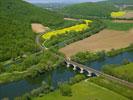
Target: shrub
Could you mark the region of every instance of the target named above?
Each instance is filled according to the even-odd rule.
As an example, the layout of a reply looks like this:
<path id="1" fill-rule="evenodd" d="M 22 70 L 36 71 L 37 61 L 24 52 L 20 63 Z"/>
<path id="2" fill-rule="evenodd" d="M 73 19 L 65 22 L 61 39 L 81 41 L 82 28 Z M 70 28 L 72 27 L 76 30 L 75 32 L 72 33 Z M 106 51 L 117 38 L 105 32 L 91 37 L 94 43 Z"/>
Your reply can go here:
<path id="1" fill-rule="evenodd" d="M 83 75 L 80 74 L 76 75 L 76 76 L 71 78 L 69 82 L 70 84 L 74 84 L 83 80 L 84 78 L 85 80 L 85 75 L 81 74 Z"/>
<path id="2" fill-rule="evenodd" d="M 124 65 L 126 65 L 130 63 L 131 62 L 127 59 L 124 59 L 122 63 Z"/>
<path id="3" fill-rule="evenodd" d="M 63 83 L 65 84 L 62 84 L 59 86 L 60 92 L 62 96 L 71 96 L 72 95 L 72 91 L 70 85 Z"/>

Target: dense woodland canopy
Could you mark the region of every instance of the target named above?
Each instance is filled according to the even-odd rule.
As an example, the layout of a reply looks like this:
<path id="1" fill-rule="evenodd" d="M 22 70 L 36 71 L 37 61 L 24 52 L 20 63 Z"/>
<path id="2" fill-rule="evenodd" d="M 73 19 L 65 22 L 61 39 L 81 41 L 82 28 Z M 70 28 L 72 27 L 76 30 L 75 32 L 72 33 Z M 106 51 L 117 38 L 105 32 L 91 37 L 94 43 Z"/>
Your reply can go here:
<path id="1" fill-rule="evenodd" d="M 123 5 L 124 4 L 129 5 L 133 5 L 133 0 L 109 0 L 106 2 L 113 3 L 119 5 Z"/>
<path id="2" fill-rule="evenodd" d="M 62 23 L 63 19 L 61 15 L 56 14 L 55 12 L 51 12 L 47 10 L 43 9 L 33 6 L 33 5 L 21 0 L 0 0 L 0 23 L 1 21 L 0 28 L 0 61 L 8 60 L 8 59 L 16 57 L 23 54 L 32 53 L 36 52 L 36 47 L 37 49 L 35 42 L 35 33 L 32 32 L 31 27 L 31 23 L 41 23 L 46 26 L 53 26 Z"/>
<path id="3" fill-rule="evenodd" d="M 68 6 L 63 8 L 62 10 L 61 8 L 61 12 L 65 14 L 66 15 L 76 17 L 74 16 L 78 17 L 82 18 L 80 17 L 85 17 L 87 18 L 91 16 L 100 17 L 110 17 L 110 13 L 114 11 L 118 11 L 120 9 L 116 7 L 112 4 L 110 3 L 103 3 L 105 4 L 101 3 L 80 3 L 82 4 L 77 4 Z"/>
<path id="4" fill-rule="evenodd" d="M 115 11 L 119 11 L 120 9 L 119 7 L 123 5 L 133 5 L 133 0 L 105 0 L 107 1 L 103 1 L 94 3 L 89 2 L 87 3 L 83 3 L 71 5 L 67 6 L 62 9 L 60 9 L 61 13 L 62 13 L 66 16 L 72 17 L 83 18 L 90 18 L 88 17 L 93 18 L 97 17 L 104 18 L 110 18 L 111 16 L 110 17 L 111 12 Z M 128 7 L 130 8 L 126 8 L 128 9 L 132 9 L 132 7 Z"/>

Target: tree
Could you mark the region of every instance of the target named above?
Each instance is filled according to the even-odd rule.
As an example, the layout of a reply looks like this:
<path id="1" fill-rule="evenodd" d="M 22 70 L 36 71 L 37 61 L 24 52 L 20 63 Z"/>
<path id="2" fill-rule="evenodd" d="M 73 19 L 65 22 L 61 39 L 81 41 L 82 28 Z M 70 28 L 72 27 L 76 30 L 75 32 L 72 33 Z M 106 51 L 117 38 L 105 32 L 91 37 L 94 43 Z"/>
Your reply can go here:
<path id="1" fill-rule="evenodd" d="M 123 64 L 125 65 L 130 63 L 131 62 L 127 59 L 124 59 L 122 63 Z"/>
<path id="2" fill-rule="evenodd" d="M 4 66 L 0 63 L 0 73 L 4 72 L 5 70 Z"/>

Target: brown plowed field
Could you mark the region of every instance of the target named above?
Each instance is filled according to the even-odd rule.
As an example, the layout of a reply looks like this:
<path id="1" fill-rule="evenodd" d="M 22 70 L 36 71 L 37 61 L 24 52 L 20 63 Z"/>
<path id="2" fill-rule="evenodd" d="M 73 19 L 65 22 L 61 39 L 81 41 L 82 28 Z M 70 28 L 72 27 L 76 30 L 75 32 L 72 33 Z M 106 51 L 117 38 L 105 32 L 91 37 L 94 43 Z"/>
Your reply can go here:
<path id="1" fill-rule="evenodd" d="M 128 46 L 129 44 L 133 43 L 133 30 L 127 31 L 122 31 L 108 30 L 106 29 L 102 31 L 85 39 L 71 44 L 65 47 L 60 49 L 60 51 L 66 55 L 68 57 L 69 57 L 79 52 L 88 51 L 92 51 L 92 52 L 104 50 L 108 51 L 114 48 L 115 49 L 123 48 Z"/>
<path id="2" fill-rule="evenodd" d="M 37 23 L 33 23 L 31 24 L 32 30 L 33 32 L 38 33 L 43 33 L 45 32 L 50 28 L 46 27 L 45 27 L 41 24 Z"/>

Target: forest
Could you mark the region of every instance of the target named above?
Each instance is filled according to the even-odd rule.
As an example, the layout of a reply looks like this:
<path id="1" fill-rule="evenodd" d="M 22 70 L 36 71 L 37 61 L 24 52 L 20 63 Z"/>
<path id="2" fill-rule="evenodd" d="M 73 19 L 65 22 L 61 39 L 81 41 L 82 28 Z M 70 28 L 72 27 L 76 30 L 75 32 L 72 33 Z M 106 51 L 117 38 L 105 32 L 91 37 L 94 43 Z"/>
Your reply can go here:
<path id="1" fill-rule="evenodd" d="M 0 3 L 0 20 L 1 24 L 0 25 L 0 29 L 2 29 L 0 32 L 0 54 L 0 61 L 3 61 L 7 60 L 11 58 L 15 58 L 19 56 L 26 55 L 32 53 L 34 53 L 38 51 L 38 48 L 35 42 L 35 36 L 36 34 L 32 32 L 31 27 L 31 23 L 40 23 L 44 25 L 45 26 L 53 26 L 63 23 L 63 17 L 60 15 L 53 12 L 36 7 L 31 4 L 24 2 L 26 1 L 14 0 L 1 0 Z"/>

